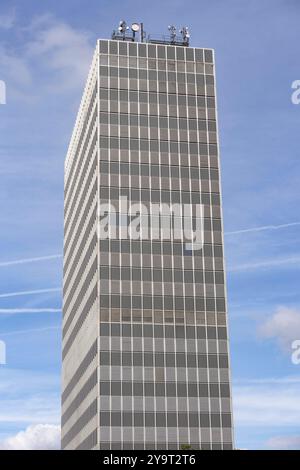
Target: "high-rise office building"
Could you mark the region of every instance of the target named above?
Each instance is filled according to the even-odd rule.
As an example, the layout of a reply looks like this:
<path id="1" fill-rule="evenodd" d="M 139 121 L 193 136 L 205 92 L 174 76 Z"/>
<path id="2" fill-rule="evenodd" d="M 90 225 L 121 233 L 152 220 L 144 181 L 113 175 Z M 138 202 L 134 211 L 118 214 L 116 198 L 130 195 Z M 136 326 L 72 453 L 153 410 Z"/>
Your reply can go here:
<path id="1" fill-rule="evenodd" d="M 214 50 L 189 47 L 187 38 L 178 41 L 172 33 L 170 40 L 150 40 L 137 42 L 123 28 L 110 39 L 98 41 L 68 152 L 65 167 L 65 201 L 62 404 L 62 449 L 179 449 L 187 445 L 194 449 L 232 449 L 233 442 L 223 243 L 215 85 Z M 201 205 L 203 209 L 203 231 L 204 243 L 201 249 L 193 249 L 177 237 L 147 236 L 148 217 L 154 210 L 154 205 Z M 126 229 L 133 216 L 119 204 L 121 199 L 129 206 L 140 204 L 143 208 L 139 231 L 145 233 L 139 239 L 136 232 Z M 99 225 L 109 213 L 108 204 L 116 208 L 116 214 L 107 237 L 103 236 Z"/>

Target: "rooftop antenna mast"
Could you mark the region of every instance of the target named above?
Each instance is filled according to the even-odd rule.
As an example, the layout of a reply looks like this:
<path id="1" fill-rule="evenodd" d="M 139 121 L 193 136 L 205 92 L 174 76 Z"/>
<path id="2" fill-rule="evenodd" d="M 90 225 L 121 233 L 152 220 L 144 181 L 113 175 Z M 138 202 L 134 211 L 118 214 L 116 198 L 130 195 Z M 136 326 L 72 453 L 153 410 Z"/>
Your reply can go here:
<path id="1" fill-rule="evenodd" d="M 188 28 L 189 27 L 183 26 L 182 27 L 180 31 L 181 34 L 183 39 L 183 43 L 187 46 L 189 46 L 190 34 Z"/>
<path id="2" fill-rule="evenodd" d="M 141 42 L 144 42 L 145 36 L 144 27 L 144 23 L 142 23 L 144 22 L 140 23 L 140 34 Z"/>
<path id="3" fill-rule="evenodd" d="M 125 20 L 121 20 L 119 23 L 119 25 L 118 30 L 123 37 L 123 41 L 124 39 L 125 41 L 126 31 L 129 29 Z"/>
<path id="4" fill-rule="evenodd" d="M 177 35 L 176 27 L 174 25 L 170 25 L 169 24 L 168 29 L 170 32 L 170 39 L 171 43 L 174 43 L 176 40 L 176 33 Z"/>

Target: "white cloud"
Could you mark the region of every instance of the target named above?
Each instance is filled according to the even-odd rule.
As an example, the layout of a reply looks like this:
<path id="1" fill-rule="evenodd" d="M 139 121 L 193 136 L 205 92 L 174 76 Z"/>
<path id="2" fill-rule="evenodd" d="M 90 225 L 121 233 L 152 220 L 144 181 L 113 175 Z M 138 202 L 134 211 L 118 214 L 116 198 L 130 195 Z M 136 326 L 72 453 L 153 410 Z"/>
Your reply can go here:
<path id="1" fill-rule="evenodd" d="M 60 428 L 58 424 L 60 420 L 60 398 L 59 394 L 60 378 L 59 372 L 56 374 L 43 373 L 32 370 L 22 370 L 5 368 L 1 370 L 0 395 L 0 423 L 2 428 L 8 425 L 20 430 L 16 435 L 10 436 L 1 436 L 0 445 L 0 449 L 55 449 L 60 447 Z"/>
<path id="2" fill-rule="evenodd" d="M 14 26 L 16 14 L 15 16 L 15 10 L 11 10 L 9 13 L 0 15 L 0 28 L 7 30 L 12 28 Z"/>
<path id="3" fill-rule="evenodd" d="M 275 436 L 277 437 L 270 438 L 266 443 L 266 447 L 276 450 L 299 450 L 300 448 L 300 436 Z"/>
<path id="4" fill-rule="evenodd" d="M 20 426 L 21 429 L 34 424 L 46 423 L 57 426 L 60 421 L 60 375 L 58 370 L 56 374 L 41 373 L 31 369 L 18 370 L 6 368 L 1 369 L 0 394 L 0 423 L 2 428 L 9 423 Z"/>
<path id="5" fill-rule="evenodd" d="M 19 27 L 19 34 L 20 42 L 9 47 L 5 45 L 0 45 L 0 66 L 6 82 L 11 93 L 26 100 L 36 99 L 38 95 L 43 98 L 46 92 L 60 93 L 71 92 L 83 87 L 92 58 L 94 46 L 89 33 L 74 28 L 68 24 L 50 15 L 43 15 L 36 18 L 26 27 Z M 2 25 L 9 24 L 8 20 L 2 17 Z M 18 18 L 15 25 L 18 26 Z"/>
<path id="6" fill-rule="evenodd" d="M 8 410 L 8 406 L 4 405 L 5 400 L 17 398 L 18 400 L 20 391 L 24 397 L 26 393 L 26 403 L 23 403 L 23 410 L 28 409 L 31 414 L 33 409 L 29 408 L 30 404 L 27 398 L 31 396 L 37 395 L 42 392 L 44 397 L 46 393 L 46 403 L 50 404 L 51 400 L 47 394 L 51 392 L 59 390 L 60 386 L 60 374 L 58 370 L 56 374 L 44 373 L 30 369 L 21 369 L 5 368 L 1 370 L 0 393 L 0 422 L 4 412 Z M 40 420 L 37 422 L 45 422 L 53 424 L 52 420 L 50 421 L 48 416 L 48 419 Z M 52 411 L 56 411 L 56 402 L 51 412 L 51 416 L 53 415 Z M 15 405 L 12 410 L 18 412 Z M 33 423 L 32 418 L 29 422 Z"/>
<path id="7" fill-rule="evenodd" d="M 299 403 L 300 388 L 299 377 L 289 378 L 275 379 L 256 380 L 235 383 L 233 389 L 234 420 L 237 426 L 254 427 L 263 429 L 267 427 L 274 428 L 281 428 L 286 426 L 298 428 L 300 420 L 300 401 Z"/>
<path id="8" fill-rule="evenodd" d="M 4 441 L 0 442 L 0 450 L 53 450 L 60 449 L 60 427 L 55 425 L 45 424 L 38 424 L 36 425 L 32 425 L 28 427 L 23 431 L 18 432 L 16 435 L 6 438 Z"/>
<path id="9" fill-rule="evenodd" d="M 275 313 L 268 318 L 266 320 L 263 324 L 259 326 L 258 331 L 259 334 L 262 338 L 273 339 L 277 342 L 282 349 L 289 352 L 292 352 L 292 348 L 291 345 L 294 340 L 300 339 L 300 310 L 284 307 L 279 307 Z"/>
<path id="10" fill-rule="evenodd" d="M 18 396 L 18 392 L 12 393 L 7 384 L 4 384 L 0 387 L 7 390 L 5 396 L 2 391 L 0 411 L 0 423 L 6 424 L 19 423 L 17 424 L 27 425 L 30 423 L 37 423 L 46 422 L 55 425 L 60 421 L 60 403 L 59 396 L 56 389 L 55 393 L 47 390 L 39 391 L 32 390 L 22 396 Z M 40 384 L 36 384 L 36 388 L 38 388 Z M 11 387 L 15 387 L 13 383 Z"/>
<path id="11" fill-rule="evenodd" d="M 60 80 L 52 83 L 52 88 L 59 91 L 76 88 L 84 83 L 92 59 L 93 47 L 90 43 L 90 36 L 87 32 L 74 29 L 66 23 L 57 20 L 50 15 L 37 18 L 33 21 L 29 28 L 33 37 L 27 44 L 25 49 L 28 60 L 37 59 L 46 67 L 57 73 L 56 78 Z"/>
<path id="12" fill-rule="evenodd" d="M 18 52 L 7 48 L 0 44 L 0 64 L 2 75 L 2 79 L 5 79 L 7 86 L 7 93 L 9 98 L 9 93 L 11 89 L 12 84 L 14 84 L 14 87 L 18 89 L 31 86 L 32 84 L 32 74 L 29 65 L 22 54 L 18 54 Z"/>

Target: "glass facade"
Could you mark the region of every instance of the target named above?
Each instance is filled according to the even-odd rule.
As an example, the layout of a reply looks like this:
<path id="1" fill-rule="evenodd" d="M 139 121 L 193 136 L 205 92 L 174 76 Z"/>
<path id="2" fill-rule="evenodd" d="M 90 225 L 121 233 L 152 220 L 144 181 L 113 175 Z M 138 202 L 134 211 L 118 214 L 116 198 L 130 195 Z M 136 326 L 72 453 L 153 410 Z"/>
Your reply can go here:
<path id="1" fill-rule="evenodd" d="M 123 449 L 179 449 L 187 444 L 194 449 L 231 449 L 233 445 L 225 283 L 215 93 L 214 55 L 212 50 L 169 45 L 100 40 L 97 49 L 66 162 L 63 375 L 63 448 Z M 97 206 L 110 203 L 117 207 L 122 196 L 130 203 L 142 203 L 150 212 L 153 204 L 201 204 L 204 208 L 204 249 L 193 251 L 187 250 L 184 242 L 161 239 L 140 240 L 129 238 L 97 239 Z M 89 121 L 84 131 L 84 119 Z"/>

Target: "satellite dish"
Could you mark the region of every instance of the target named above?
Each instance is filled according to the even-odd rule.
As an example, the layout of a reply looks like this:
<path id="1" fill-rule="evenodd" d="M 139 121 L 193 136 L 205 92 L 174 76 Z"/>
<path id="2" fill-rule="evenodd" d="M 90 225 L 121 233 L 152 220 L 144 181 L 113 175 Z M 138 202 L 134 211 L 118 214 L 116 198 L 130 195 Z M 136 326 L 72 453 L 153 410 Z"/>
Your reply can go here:
<path id="1" fill-rule="evenodd" d="M 132 23 L 131 28 L 134 33 L 138 32 L 140 30 L 140 26 L 139 23 Z"/>

